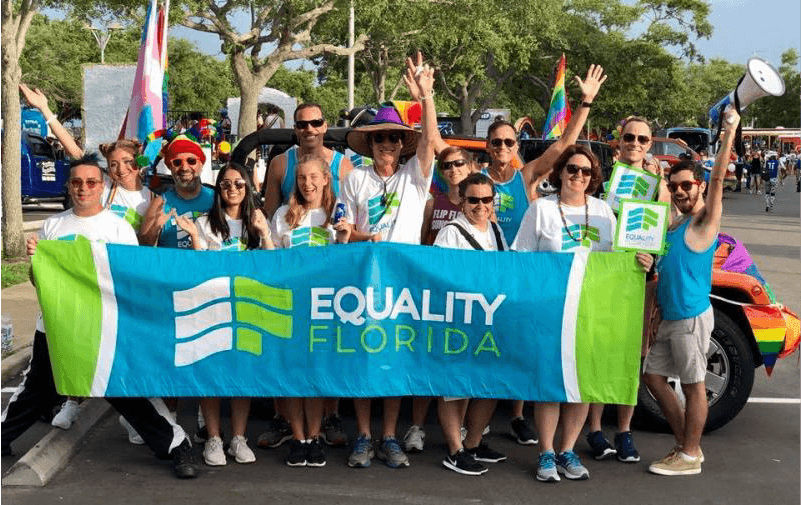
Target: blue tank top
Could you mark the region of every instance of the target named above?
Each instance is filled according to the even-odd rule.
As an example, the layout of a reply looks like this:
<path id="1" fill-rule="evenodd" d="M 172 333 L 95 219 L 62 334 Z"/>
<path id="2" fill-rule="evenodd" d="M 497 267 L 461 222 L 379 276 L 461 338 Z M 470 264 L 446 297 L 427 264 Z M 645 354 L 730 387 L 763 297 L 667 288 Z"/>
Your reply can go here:
<path id="1" fill-rule="evenodd" d="M 509 181 L 501 183 L 495 182 L 496 193 L 494 205 L 498 224 L 504 233 L 504 237 L 509 245 L 513 243 L 529 203 L 527 189 L 520 171 L 515 169 L 515 174 Z M 487 169 L 482 169 L 483 174 L 489 176 Z"/>
<path id="2" fill-rule="evenodd" d="M 710 307 L 709 295 L 711 291 L 712 279 L 712 266 L 715 247 L 714 241 L 706 251 L 698 253 L 689 249 L 685 242 L 685 235 L 692 219 L 688 219 L 676 229 L 668 232 L 666 236 L 667 252 L 657 263 L 658 279 L 657 293 L 664 320 L 677 320 L 688 319 L 699 315 Z"/>
<path id="3" fill-rule="evenodd" d="M 198 196 L 190 200 L 186 200 L 178 196 L 174 188 L 161 195 L 165 202 L 164 209 L 168 213 L 174 208 L 179 216 L 189 217 L 194 220 L 201 215 L 207 213 L 212 207 L 214 196 L 214 190 L 205 186 L 201 186 L 201 191 Z M 158 247 L 192 249 L 192 242 L 190 237 L 183 231 L 178 228 L 174 216 L 166 222 L 160 233 L 158 243 Z"/>
<path id="4" fill-rule="evenodd" d="M 766 163 L 765 169 L 769 175 L 770 179 L 778 178 L 779 174 L 779 161 L 770 159 Z"/>
<path id="5" fill-rule="evenodd" d="M 295 168 L 297 164 L 297 155 L 298 147 L 294 146 L 286 151 L 287 156 L 285 173 L 281 184 L 282 204 L 288 204 L 289 200 L 294 189 L 295 179 Z M 339 169 L 343 158 L 343 154 L 335 150 L 330 166 L 332 173 L 334 197 L 338 197 L 339 181 Z"/>

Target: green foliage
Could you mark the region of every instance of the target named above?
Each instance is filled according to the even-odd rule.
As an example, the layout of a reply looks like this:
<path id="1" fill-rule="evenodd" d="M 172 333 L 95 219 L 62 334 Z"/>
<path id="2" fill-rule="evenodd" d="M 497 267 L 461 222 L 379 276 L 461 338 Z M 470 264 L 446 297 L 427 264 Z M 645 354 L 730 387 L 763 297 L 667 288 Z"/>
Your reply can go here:
<path id="1" fill-rule="evenodd" d="M 799 116 L 801 109 L 801 74 L 798 70 L 799 53 L 796 48 L 791 48 L 782 53 L 782 63 L 778 69 L 784 80 L 785 86 L 785 94 L 780 97 L 763 97 L 746 110 L 755 121 L 755 127 L 768 128 L 773 128 L 777 126 L 782 126 L 786 128 L 801 128 L 801 120 Z"/>
<path id="2" fill-rule="evenodd" d="M 27 259 L 23 261 L 3 261 L 1 266 L 2 274 L 2 289 L 23 283 L 28 281 L 30 277 L 30 263 Z"/>
<path id="3" fill-rule="evenodd" d="M 217 60 L 212 56 L 199 52 L 193 43 L 184 39 L 170 38 L 168 45 L 169 100 L 171 109 L 205 112 L 209 117 L 216 117 L 218 109 L 223 105 L 228 97 L 237 96 L 238 92 L 234 82 L 229 62 Z"/>

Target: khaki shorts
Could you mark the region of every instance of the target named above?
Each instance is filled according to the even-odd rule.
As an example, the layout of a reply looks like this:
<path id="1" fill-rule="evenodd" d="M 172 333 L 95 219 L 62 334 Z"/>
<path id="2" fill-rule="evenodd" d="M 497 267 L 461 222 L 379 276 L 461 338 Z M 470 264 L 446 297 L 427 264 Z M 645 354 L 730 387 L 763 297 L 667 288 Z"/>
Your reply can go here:
<path id="1" fill-rule="evenodd" d="M 703 382 L 705 378 L 707 366 L 707 353 L 711 333 L 714 327 L 713 309 L 711 307 L 694 318 L 673 321 L 663 320 L 659 325 L 655 341 L 651 347 L 645 359 L 644 368 L 645 373 L 669 377 L 679 377 L 681 384 L 693 384 Z"/>

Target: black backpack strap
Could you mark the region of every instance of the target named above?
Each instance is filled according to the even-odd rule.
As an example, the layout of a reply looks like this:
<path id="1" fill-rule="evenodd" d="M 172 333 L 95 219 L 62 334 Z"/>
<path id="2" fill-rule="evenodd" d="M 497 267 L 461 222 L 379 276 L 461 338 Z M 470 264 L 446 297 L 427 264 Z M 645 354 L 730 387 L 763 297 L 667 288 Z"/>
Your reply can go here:
<path id="1" fill-rule="evenodd" d="M 490 221 L 490 224 L 492 228 L 494 233 L 498 251 L 503 251 L 504 249 L 503 242 L 500 230 L 498 225 L 494 222 Z"/>
<path id="2" fill-rule="evenodd" d="M 450 222 L 444 226 L 453 226 L 459 230 L 459 231 L 472 247 L 477 250 L 483 250 L 479 243 L 459 224 L 454 222 Z"/>

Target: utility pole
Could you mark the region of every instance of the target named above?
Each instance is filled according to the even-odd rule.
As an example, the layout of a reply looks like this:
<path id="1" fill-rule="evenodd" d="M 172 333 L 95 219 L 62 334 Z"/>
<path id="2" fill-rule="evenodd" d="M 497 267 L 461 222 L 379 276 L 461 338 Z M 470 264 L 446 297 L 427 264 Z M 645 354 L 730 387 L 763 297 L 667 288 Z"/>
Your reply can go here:
<path id="1" fill-rule="evenodd" d="M 354 98 L 355 61 L 355 55 L 351 52 L 348 56 L 348 111 L 351 111 L 355 107 Z M 352 49 L 355 43 L 355 13 L 353 0 L 351 0 L 349 11 L 349 32 L 348 47 Z"/>
<path id="2" fill-rule="evenodd" d="M 99 46 L 100 50 L 101 59 L 100 63 L 104 65 L 104 54 L 106 46 L 111 36 L 113 30 L 122 28 L 117 22 L 107 27 L 105 31 L 100 27 L 96 25 L 87 26 L 94 36 Z"/>

